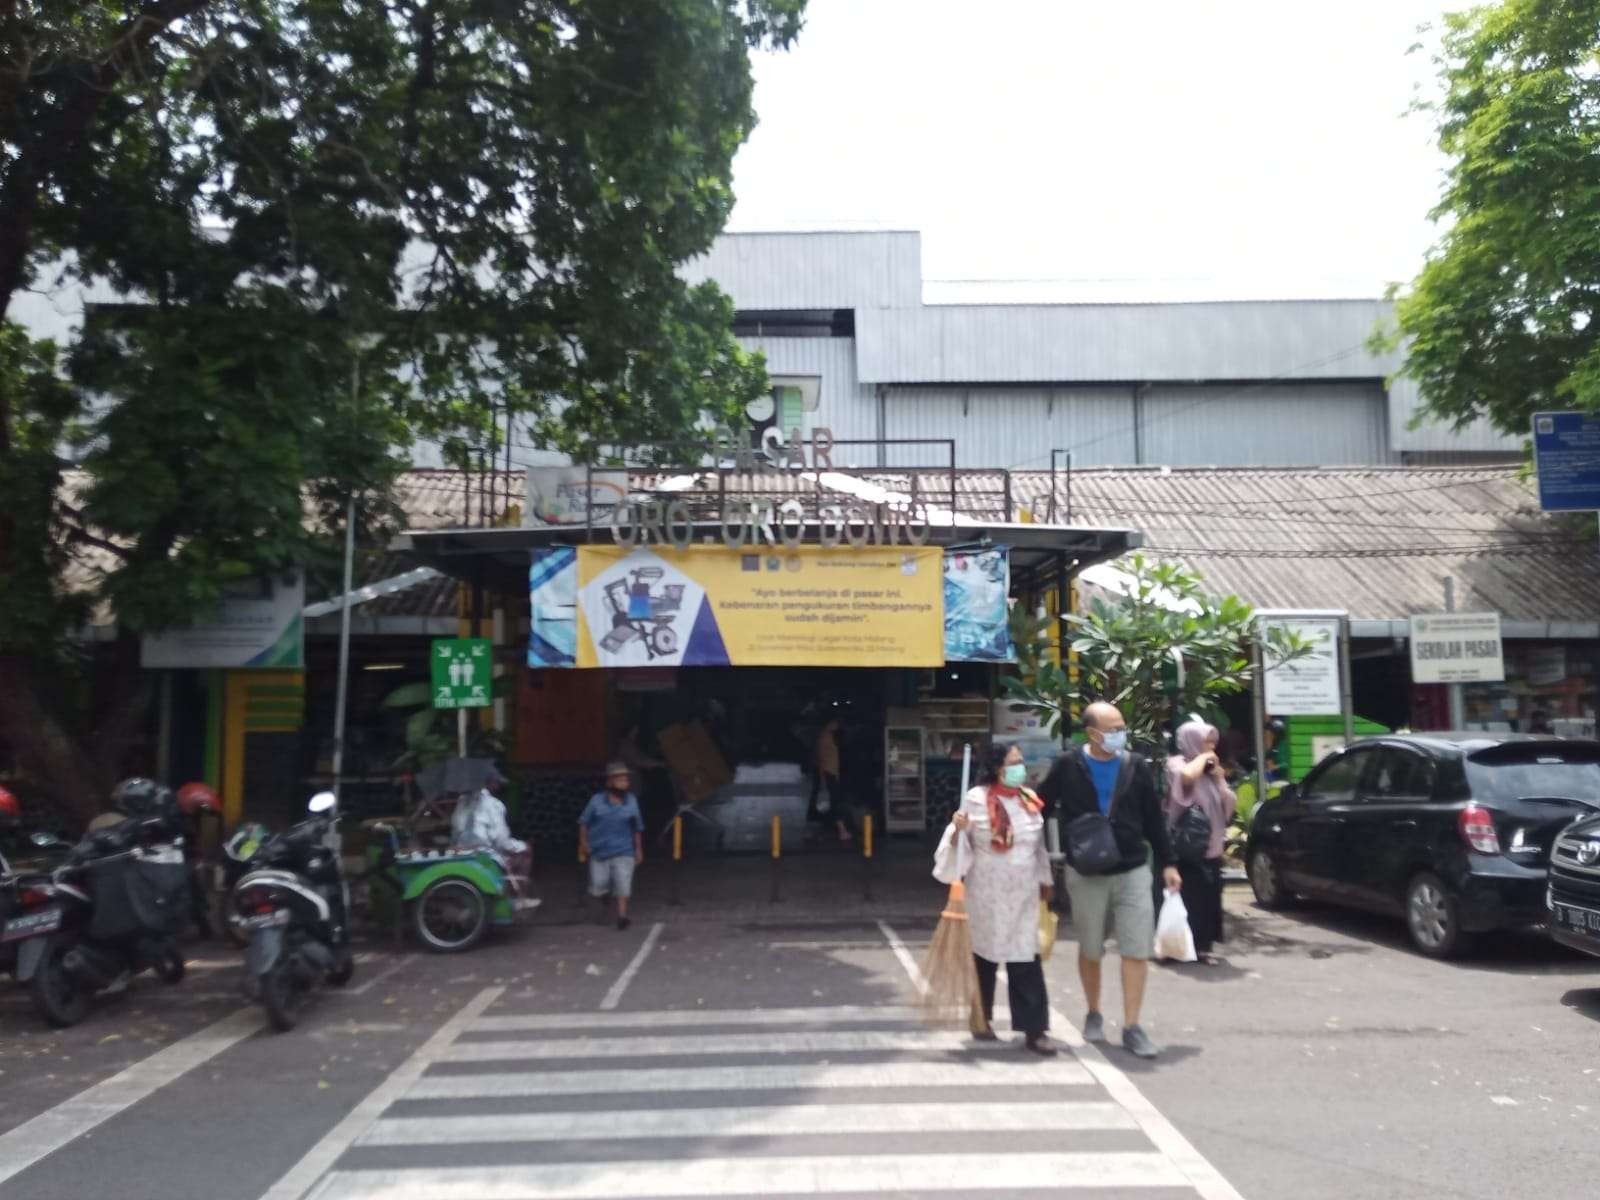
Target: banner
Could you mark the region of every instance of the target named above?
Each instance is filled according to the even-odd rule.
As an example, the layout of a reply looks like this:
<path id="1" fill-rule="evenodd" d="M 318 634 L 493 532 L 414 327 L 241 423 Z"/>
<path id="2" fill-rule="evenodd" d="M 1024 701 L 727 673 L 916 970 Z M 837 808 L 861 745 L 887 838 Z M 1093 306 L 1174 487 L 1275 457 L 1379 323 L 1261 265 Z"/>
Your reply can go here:
<path id="1" fill-rule="evenodd" d="M 530 606 L 531 614 L 528 665 L 532 667 L 572 667 L 576 665 L 577 629 L 577 552 L 575 547 L 564 546 L 535 551 L 530 571 Z"/>
<path id="2" fill-rule="evenodd" d="M 997 547 L 975 552 L 953 551 L 945 557 L 943 583 L 944 601 L 945 657 L 947 661 L 1014 662 L 1015 658 L 1008 625 L 1009 556 L 1007 547 Z"/>
<path id="3" fill-rule="evenodd" d="M 232 668 L 299 669 L 304 667 L 302 610 L 305 606 L 304 578 L 296 573 L 288 578 L 268 577 L 244 580 L 225 586 L 221 604 L 214 613 L 190 626 L 143 636 L 140 663 L 146 669 L 203 669 Z"/>
<path id="4" fill-rule="evenodd" d="M 577 547 L 577 667 L 776 666 L 935 667 L 944 662 L 944 616 L 940 549 L 933 547 L 895 548 L 767 548 L 755 553 L 714 546 L 636 548 L 597 545 Z"/>

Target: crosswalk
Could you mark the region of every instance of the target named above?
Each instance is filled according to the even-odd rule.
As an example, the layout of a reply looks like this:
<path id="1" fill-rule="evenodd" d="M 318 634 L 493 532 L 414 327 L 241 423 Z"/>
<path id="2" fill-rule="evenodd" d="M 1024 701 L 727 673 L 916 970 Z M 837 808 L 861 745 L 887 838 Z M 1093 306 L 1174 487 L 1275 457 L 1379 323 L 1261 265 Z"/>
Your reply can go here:
<path id="1" fill-rule="evenodd" d="M 1037 1060 L 1014 1043 L 985 1044 L 923 1027 L 910 1008 L 839 1008 L 526 1014 L 490 1009 L 465 1020 L 383 1105 L 305 1193 L 306 1200 L 650 1200 L 693 1197 L 754 1198 L 1005 1196 L 1190 1200 L 1236 1194 L 1207 1188 L 1183 1153 L 1161 1145 L 1096 1055 Z"/>

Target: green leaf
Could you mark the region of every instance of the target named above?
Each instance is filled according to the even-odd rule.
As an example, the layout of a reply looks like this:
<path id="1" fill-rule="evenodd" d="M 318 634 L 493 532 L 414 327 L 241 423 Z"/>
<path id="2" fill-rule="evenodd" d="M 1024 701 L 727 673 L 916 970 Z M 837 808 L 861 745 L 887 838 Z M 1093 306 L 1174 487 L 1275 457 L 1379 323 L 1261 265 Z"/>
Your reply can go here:
<path id="1" fill-rule="evenodd" d="M 432 688 L 429 682 L 413 682 L 398 687 L 383 698 L 381 707 L 391 709 L 416 707 L 420 705 L 431 705 L 432 697 Z"/>

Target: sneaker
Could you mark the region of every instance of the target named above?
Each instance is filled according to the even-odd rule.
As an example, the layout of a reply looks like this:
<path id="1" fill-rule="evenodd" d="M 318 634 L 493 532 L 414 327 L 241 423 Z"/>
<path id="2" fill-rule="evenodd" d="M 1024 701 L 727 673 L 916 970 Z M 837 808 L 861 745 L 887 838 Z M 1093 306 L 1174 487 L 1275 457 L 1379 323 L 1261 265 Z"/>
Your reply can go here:
<path id="1" fill-rule="evenodd" d="M 1025 1041 L 1025 1049 L 1042 1057 L 1055 1057 L 1059 1052 L 1046 1034 L 1038 1034 L 1027 1037 Z"/>
<path id="2" fill-rule="evenodd" d="M 1131 1025 L 1124 1030 L 1122 1041 L 1123 1047 L 1136 1057 L 1143 1059 L 1153 1059 L 1158 1056 L 1159 1050 L 1139 1025 Z"/>
<path id="3" fill-rule="evenodd" d="M 617 920 L 617 929 L 620 931 L 626 931 L 631 926 L 631 920 L 627 917 L 619 917 Z"/>
<path id="4" fill-rule="evenodd" d="M 1101 1013 L 1092 1010 L 1086 1016 L 1083 1028 L 1083 1037 L 1086 1042 L 1095 1043 L 1101 1043 L 1105 1041 L 1104 1021 Z"/>

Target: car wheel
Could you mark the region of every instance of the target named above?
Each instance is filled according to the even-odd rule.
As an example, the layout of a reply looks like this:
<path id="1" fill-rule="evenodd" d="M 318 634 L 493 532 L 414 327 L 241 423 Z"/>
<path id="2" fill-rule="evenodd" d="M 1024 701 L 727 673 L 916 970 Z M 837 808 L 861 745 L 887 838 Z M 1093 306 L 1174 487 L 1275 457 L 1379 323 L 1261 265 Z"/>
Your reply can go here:
<path id="1" fill-rule="evenodd" d="M 1265 849 L 1256 849 L 1250 853 L 1247 862 L 1247 875 L 1258 905 L 1267 910 L 1278 910 L 1290 906 L 1294 897 L 1285 889 L 1277 863 L 1271 852 Z"/>
<path id="2" fill-rule="evenodd" d="M 1464 948 L 1465 940 L 1460 923 L 1459 904 L 1442 880 L 1431 872 L 1422 872 L 1412 879 L 1406 891 L 1405 915 L 1408 932 L 1415 948 L 1425 955 L 1436 958 L 1448 958 L 1457 954 Z"/>

